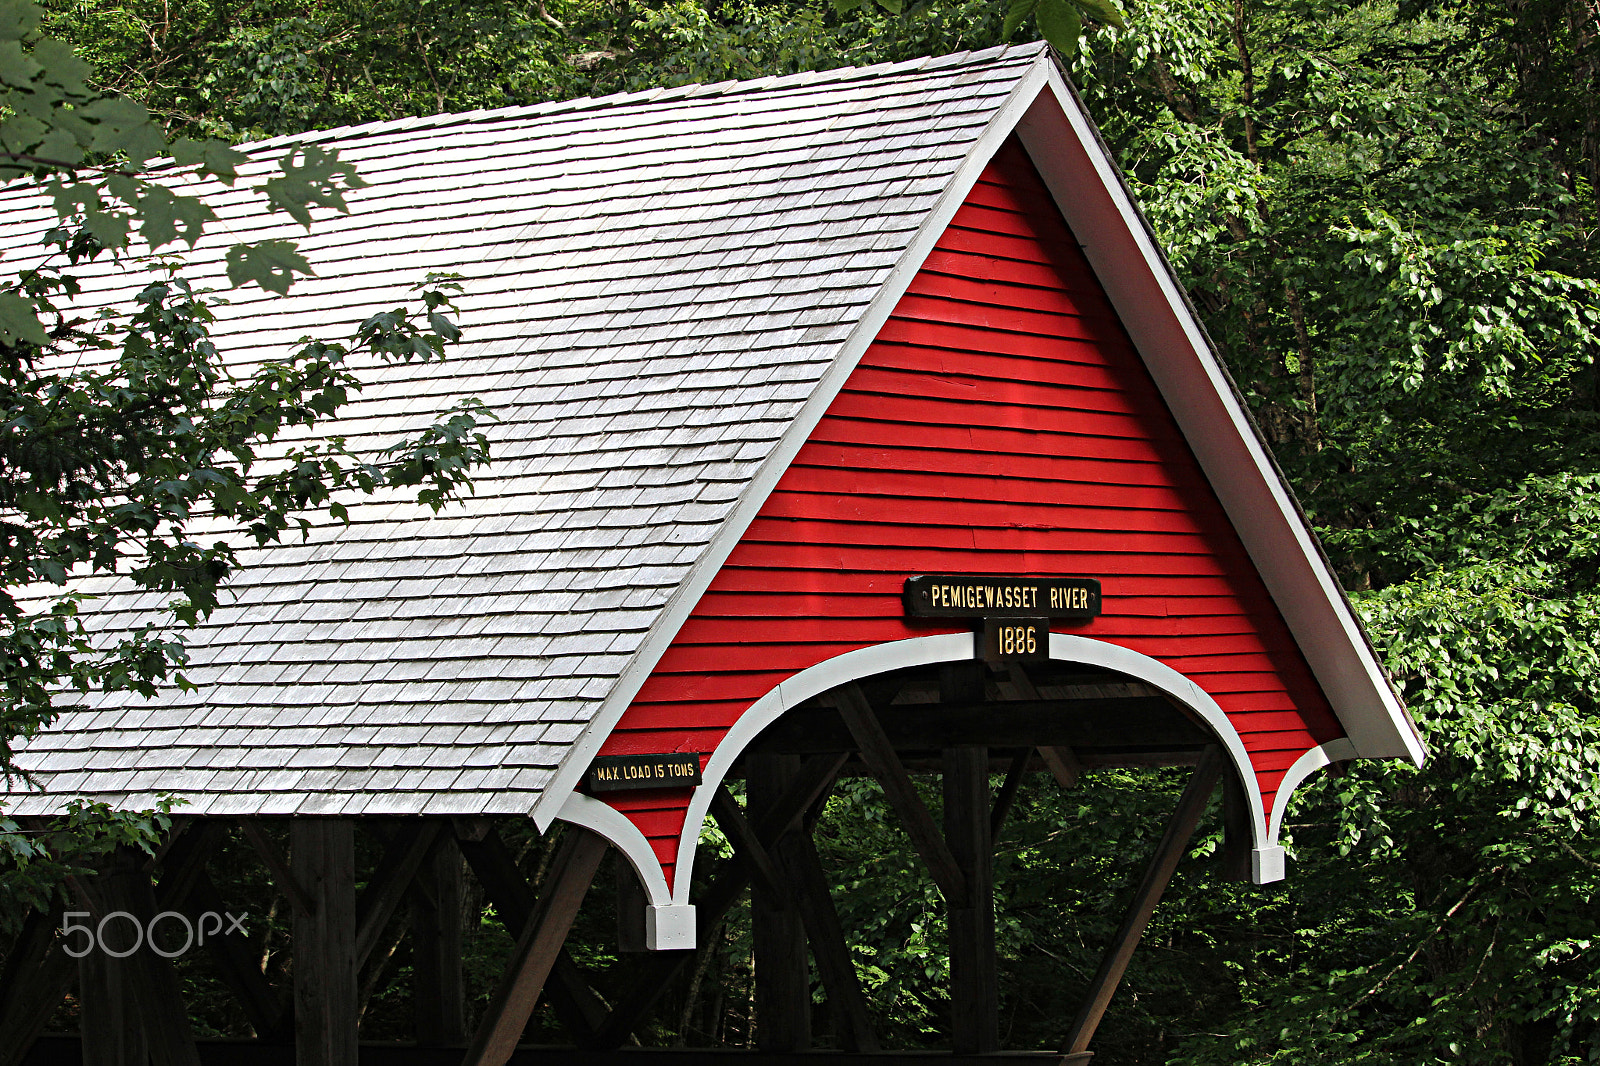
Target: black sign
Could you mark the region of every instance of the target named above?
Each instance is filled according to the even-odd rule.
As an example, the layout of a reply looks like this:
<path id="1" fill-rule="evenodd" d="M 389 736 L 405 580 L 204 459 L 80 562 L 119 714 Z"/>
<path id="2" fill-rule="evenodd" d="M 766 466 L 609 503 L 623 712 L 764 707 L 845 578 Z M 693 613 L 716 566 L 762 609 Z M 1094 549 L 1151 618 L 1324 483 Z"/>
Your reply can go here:
<path id="1" fill-rule="evenodd" d="M 984 644 L 983 659 L 988 662 L 1044 660 L 1049 658 L 1049 620 L 1044 618 L 1007 618 L 984 618 Z"/>
<path id="2" fill-rule="evenodd" d="M 604 757 L 598 758 L 591 764 L 584 780 L 590 792 L 602 792 L 635 789 L 649 789 L 691 787 L 701 784 L 701 756 L 695 752 Z"/>
<path id="3" fill-rule="evenodd" d="M 1086 621 L 1101 614 L 1101 588 L 1099 580 L 1084 578 L 1059 578 L 1053 579 L 976 575 L 924 575 L 907 578 L 904 590 L 904 604 L 908 615 L 922 617 L 999 618 L 1066 618 Z"/>

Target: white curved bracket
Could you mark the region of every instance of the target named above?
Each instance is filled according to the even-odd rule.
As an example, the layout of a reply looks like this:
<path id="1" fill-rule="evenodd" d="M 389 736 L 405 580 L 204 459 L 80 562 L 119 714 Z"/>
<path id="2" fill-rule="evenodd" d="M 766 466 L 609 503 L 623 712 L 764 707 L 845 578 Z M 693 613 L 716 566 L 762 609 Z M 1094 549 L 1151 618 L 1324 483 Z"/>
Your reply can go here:
<path id="1" fill-rule="evenodd" d="M 1355 745 L 1348 738 L 1341 738 L 1308 750 L 1301 755 L 1285 774 L 1276 794 L 1274 808 L 1270 821 L 1268 838 L 1275 846 L 1280 836 L 1282 823 L 1289 800 L 1295 790 L 1314 772 L 1335 762 L 1347 761 L 1357 757 Z"/>
<path id="2" fill-rule="evenodd" d="M 575 792 L 570 794 L 557 815 L 558 819 L 590 829 L 615 846 L 633 868 L 645 889 L 648 901 L 645 918 L 645 943 L 649 950 L 687 949 L 695 946 L 695 908 L 691 905 L 674 903 L 660 863 L 648 840 L 633 822 L 608 804 L 584 793 Z"/>

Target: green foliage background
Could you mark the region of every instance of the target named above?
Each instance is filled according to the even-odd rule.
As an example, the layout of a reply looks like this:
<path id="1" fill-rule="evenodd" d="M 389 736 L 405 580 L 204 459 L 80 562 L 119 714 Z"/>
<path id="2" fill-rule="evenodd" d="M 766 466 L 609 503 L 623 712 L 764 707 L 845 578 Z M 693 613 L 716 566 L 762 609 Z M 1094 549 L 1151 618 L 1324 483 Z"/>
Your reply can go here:
<path id="1" fill-rule="evenodd" d="M 242 139 L 383 118 L 909 58 L 1049 34 L 1069 53 L 1072 73 L 1354 598 L 1433 751 L 1426 768 L 1360 764 L 1307 784 L 1287 817 L 1295 860 L 1282 886 L 1231 886 L 1214 875 L 1215 835 L 1200 843 L 1161 909 L 1097 1043 L 1097 1063 L 1600 1063 L 1600 663 L 1600 446 L 1596 368 L 1600 57 L 1595 0 L 1141 0 L 1118 29 L 1100 5 L 960 0 L 901 3 L 356 0 L 87 0 L 50 6 L 50 26 L 92 63 L 98 81 L 149 106 L 175 135 Z M 1164 775 L 1098 773 L 1076 792 L 1028 791 L 1000 846 L 1004 1021 L 1010 1047 L 1053 1046 L 1180 784 Z M 869 784 L 847 780 L 828 810 L 819 837 L 883 1032 L 903 1045 L 937 1044 L 943 1010 L 939 902 Z M 654 1024 L 661 1043 L 749 1039 L 748 930 L 736 913 L 700 979 L 673 990 Z M 403 1034 L 403 981 L 375 985 L 368 1030 Z M 602 891 L 588 916 L 589 962 L 610 962 Z M 476 958 L 483 996 L 504 940 L 487 921 Z M 545 846 L 524 841 L 531 870 Z"/>

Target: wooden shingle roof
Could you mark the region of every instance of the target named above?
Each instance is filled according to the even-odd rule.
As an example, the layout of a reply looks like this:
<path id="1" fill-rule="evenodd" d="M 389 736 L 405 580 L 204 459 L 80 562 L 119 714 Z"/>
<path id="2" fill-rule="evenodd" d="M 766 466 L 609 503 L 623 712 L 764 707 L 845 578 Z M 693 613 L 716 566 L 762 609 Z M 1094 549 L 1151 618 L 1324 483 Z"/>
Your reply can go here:
<path id="1" fill-rule="evenodd" d="M 321 218 L 311 234 L 253 211 L 246 195 L 218 188 L 207 193 L 222 217 L 188 261 L 187 276 L 216 281 L 227 245 L 271 235 L 297 239 L 318 273 L 281 299 L 233 293 L 214 330 L 220 348 L 247 362 L 285 353 L 304 335 L 338 339 L 373 310 L 398 305 L 430 270 L 463 274 L 462 341 L 443 364 L 384 367 L 333 430 L 376 450 L 466 396 L 478 396 L 500 419 L 490 430 L 494 460 L 472 497 L 437 514 L 396 497 L 354 506 L 350 527 L 322 519 L 309 538 L 246 551 L 230 601 L 190 636 L 192 693 L 170 690 L 157 700 L 94 696 L 24 748 L 20 760 L 47 790 L 15 801 L 14 814 L 57 809 L 68 794 L 140 806 L 169 791 L 187 798 L 186 813 L 525 813 L 858 323 L 970 148 L 1042 53 L 1036 45 L 898 64 L 358 126 L 253 145 L 242 178 L 265 176 L 289 143 L 334 145 L 371 186 L 352 195 L 350 215 Z M 111 633 L 146 620 L 164 598 L 95 578 L 95 629 Z M 11 219 L 4 242 L 25 251 L 48 222 L 16 191 L 0 199 Z M 144 279 L 104 269 L 88 280 L 84 300 L 114 305 Z"/>
<path id="2" fill-rule="evenodd" d="M 428 424 L 462 397 L 477 396 L 499 417 L 489 430 L 494 458 L 471 497 L 436 514 L 398 495 L 358 503 L 349 526 L 319 518 L 309 538 L 245 551 L 230 599 L 190 636 L 192 692 L 169 690 L 155 700 L 95 695 L 24 746 L 18 758 L 44 788 L 11 799 L 12 814 L 46 813 L 77 794 L 137 808 L 176 792 L 194 814 L 530 814 L 544 825 L 557 811 L 893 308 L 1004 139 L 1021 136 L 1347 733 L 1345 756 L 1421 758 L 1421 744 L 1149 235 L 1048 51 L 1036 44 L 897 64 L 344 128 L 251 146 L 244 178 L 267 176 L 293 143 L 331 143 L 372 184 L 350 196 L 350 214 L 322 219 L 310 234 L 260 215 L 244 192 L 208 190 L 221 218 L 185 262 L 186 276 L 222 287 L 222 252 L 239 239 L 297 238 L 318 272 L 283 298 L 231 292 L 213 334 L 239 366 L 287 354 L 301 337 L 342 338 L 372 311 L 400 305 L 429 271 L 462 275 L 461 341 L 442 364 L 367 367 L 371 383 L 327 430 L 375 451 Z M 149 620 L 164 598 L 93 578 L 95 629 L 109 636 Z M 52 220 L 23 189 L 0 191 L 7 258 L 28 255 Z M 104 265 L 85 279 L 85 302 L 124 305 L 146 278 Z"/>

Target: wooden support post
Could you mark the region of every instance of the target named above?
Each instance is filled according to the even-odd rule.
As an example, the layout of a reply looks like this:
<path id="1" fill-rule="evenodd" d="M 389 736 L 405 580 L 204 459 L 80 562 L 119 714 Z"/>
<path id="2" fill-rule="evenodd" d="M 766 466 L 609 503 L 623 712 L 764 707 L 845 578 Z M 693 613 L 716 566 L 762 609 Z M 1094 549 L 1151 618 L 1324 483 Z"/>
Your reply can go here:
<path id="1" fill-rule="evenodd" d="M 637 873 L 630 864 L 619 854 L 614 863 L 617 921 L 618 951 L 625 953 L 641 953 L 647 951 L 646 936 L 646 908 L 649 900 L 646 891 Z"/>
<path id="2" fill-rule="evenodd" d="M 157 912 L 156 898 L 145 869 L 145 856 L 138 849 L 123 847 L 114 852 L 109 869 L 96 880 L 97 916 L 93 917 L 95 936 L 89 951 L 80 959 L 81 1027 L 86 1066 L 110 1063 L 120 1066 L 199 1066 L 199 1058 L 184 1006 L 179 979 L 170 959 L 152 949 L 160 946 L 148 935 Z"/>
<path id="3" fill-rule="evenodd" d="M 1235 882 L 1249 882 L 1252 878 L 1252 858 L 1253 838 L 1251 820 L 1253 816 L 1243 787 L 1236 773 L 1229 771 L 1223 773 L 1223 818 L 1222 877 Z"/>
<path id="4" fill-rule="evenodd" d="M 435 845 L 417 873 L 417 882 L 427 890 L 413 892 L 410 898 L 414 983 L 413 1004 L 418 1045 L 426 1046 L 458 1044 L 465 1039 L 465 1007 L 462 959 L 463 891 L 462 857 L 448 834 L 436 839 Z"/>
<path id="5" fill-rule="evenodd" d="M 737 857 L 749 866 L 753 880 L 751 909 L 755 972 L 756 1044 L 761 1051 L 786 1053 L 804 1050 L 810 1046 L 810 985 L 805 930 L 781 875 L 775 870 L 767 850 L 740 816 L 733 798 L 724 791 L 719 820 L 732 828 Z M 776 809 L 800 765 L 797 756 L 752 755 L 746 758 L 749 815 L 760 823 Z"/>
<path id="6" fill-rule="evenodd" d="M 5 958 L 4 970 L 0 974 L 0 1066 L 20 1066 L 56 1008 L 71 987 L 78 973 L 77 960 L 66 954 L 55 934 L 61 923 L 59 910 L 44 912 L 33 910 L 26 917 Z"/>
<path id="7" fill-rule="evenodd" d="M 311 914 L 295 912 L 292 929 L 294 1026 L 297 1066 L 358 1066 L 358 997 L 356 951 L 354 824 L 350 819 L 299 817 L 292 820 L 289 871 L 292 881 L 302 889 Z"/>
<path id="8" fill-rule="evenodd" d="M 1085 1052 L 1162 894 L 1169 883 L 1205 809 L 1223 768 L 1223 757 L 1219 748 L 1212 746 L 1206 748 L 1168 824 L 1149 867 L 1135 893 L 1123 922 L 1113 939 L 1088 990 L 1085 1001 L 1068 1034 L 1063 1053 L 1071 1055 Z"/>
<path id="9" fill-rule="evenodd" d="M 502 979 L 473 1038 L 464 1061 L 465 1066 L 501 1066 L 508 1061 L 534 1009 L 542 989 L 608 846 L 606 840 L 586 829 L 568 825 L 562 845 Z"/>
<path id="10" fill-rule="evenodd" d="M 104 954 L 97 945 L 78 960 L 79 1014 L 80 1040 L 83 1066 L 148 1066 L 149 1054 L 132 989 L 132 977 L 123 961 Z M 108 940 L 118 952 L 126 948 L 122 936 L 131 936 L 125 928 L 118 930 L 119 921 L 108 924 Z"/>
<path id="11" fill-rule="evenodd" d="M 638 967 L 597 1036 L 598 1047 L 617 1048 L 637 1027 L 676 973 L 697 956 L 695 951 L 656 952 L 653 958 Z M 807 811 L 827 794 L 849 756 L 841 754 L 815 756 L 805 761 L 779 802 L 755 828 L 758 841 L 773 842 L 800 824 Z M 732 862 L 722 869 L 696 907 L 697 951 L 704 951 L 734 903 L 751 881 L 748 866 Z"/>
<path id="12" fill-rule="evenodd" d="M 943 751 L 944 822 L 946 839 L 965 879 L 964 905 L 948 904 L 953 1050 L 957 1054 L 983 1054 L 998 1050 L 998 987 L 996 967 L 987 748 L 966 746 Z"/>
<path id="13" fill-rule="evenodd" d="M 862 760 L 882 786 L 886 796 L 946 900 L 951 906 L 966 907 L 965 881 L 960 864 L 954 858 L 871 707 L 858 685 L 852 682 L 833 690 L 840 715 L 860 748 Z"/>

